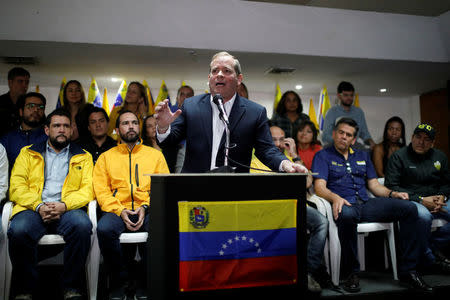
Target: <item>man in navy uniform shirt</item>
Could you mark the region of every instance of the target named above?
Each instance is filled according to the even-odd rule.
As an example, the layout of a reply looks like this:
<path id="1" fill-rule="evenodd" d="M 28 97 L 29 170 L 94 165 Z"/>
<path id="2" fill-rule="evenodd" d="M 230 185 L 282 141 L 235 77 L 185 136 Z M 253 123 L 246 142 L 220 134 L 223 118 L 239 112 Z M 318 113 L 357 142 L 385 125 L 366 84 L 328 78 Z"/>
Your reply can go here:
<path id="1" fill-rule="evenodd" d="M 356 292 L 360 291 L 359 282 L 359 272 L 360 268 L 357 256 L 357 222 L 400 222 L 400 232 L 399 237 L 401 253 L 399 265 L 399 278 L 401 284 L 420 291 L 429 292 L 433 291 L 432 287 L 428 286 L 416 270 L 420 255 L 426 241 L 424 229 L 417 217 L 418 215 L 415 205 L 408 201 L 408 194 L 389 190 L 378 182 L 376 173 L 368 153 L 364 151 L 355 151 L 350 147 L 355 143 L 358 131 L 358 125 L 352 118 L 342 118 L 336 124 L 332 134 L 333 140 L 332 145 L 316 153 L 313 161 L 312 172 L 318 174 L 314 176 L 314 186 L 316 194 L 331 203 L 334 219 L 338 228 L 338 233 L 341 245 L 341 257 L 342 275 L 347 278 L 344 284 L 344 289 L 349 292 Z M 367 188 L 377 197 L 368 198 Z"/>

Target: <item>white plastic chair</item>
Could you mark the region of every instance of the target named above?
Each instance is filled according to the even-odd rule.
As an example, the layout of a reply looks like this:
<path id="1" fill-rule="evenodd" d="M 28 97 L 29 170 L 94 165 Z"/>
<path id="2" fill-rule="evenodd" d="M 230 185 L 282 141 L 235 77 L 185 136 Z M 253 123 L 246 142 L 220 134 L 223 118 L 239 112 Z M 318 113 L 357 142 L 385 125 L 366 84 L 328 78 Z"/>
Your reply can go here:
<path id="1" fill-rule="evenodd" d="M 98 264 L 96 267 L 92 262 L 93 257 L 98 257 L 99 253 L 96 231 L 96 223 L 92 222 L 94 216 L 96 222 L 96 212 L 97 202 L 93 200 L 89 202 L 88 210 L 88 214 L 93 226 L 92 231 L 93 233 L 91 237 L 91 248 L 87 259 L 86 266 L 89 298 L 93 300 L 97 298 L 97 289 L 98 269 Z M 13 203 L 8 201 L 3 208 L 2 219 L 2 229 L 5 236 L 5 242 L 1 248 L 5 247 L 5 268 L 4 299 L 9 299 L 12 269 L 11 262 L 9 258 L 8 239 L 7 240 L 6 235 L 9 225 L 9 221 L 12 213 Z M 52 245 L 63 244 L 65 243 L 62 236 L 57 234 L 46 234 L 39 240 L 38 245 Z"/>
<path id="2" fill-rule="evenodd" d="M 327 268 L 331 275 L 332 281 L 335 285 L 339 285 L 340 266 L 341 248 L 338 234 L 338 230 L 333 218 L 332 209 L 331 204 L 326 200 L 314 194 L 309 200 L 310 201 L 316 204 L 318 210 L 325 216 L 326 216 L 329 222 L 329 232 L 328 239 L 326 243 L 324 251 L 325 261 Z M 387 230 L 388 241 L 394 279 L 398 281 L 394 230 L 393 222 L 386 223 L 374 222 L 366 223 L 359 223 L 357 227 L 358 235 L 358 257 L 360 264 L 360 269 L 365 271 L 364 238 L 371 232 L 383 230 Z"/>
<path id="3" fill-rule="evenodd" d="M 96 238 L 95 239 L 95 243 L 96 251 L 91 251 L 90 266 L 92 269 L 91 273 L 92 275 L 89 280 L 90 280 L 90 286 L 95 286 L 95 290 L 97 290 L 98 279 L 99 269 L 101 258 L 101 253 L 99 249 L 98 242 L 97 234 L 95 234 Z M 148 232 L 137 232 L 133 233 L 122 233 L 119 237 L 120 243 L 140 243 L 147 242 L 148 236 Z M 97 216 L 95 213 L 91 220 L 93 227 L 97 228 Z M 94 297 L 90 299 L 95 299 Z"/>
<path id="4" fill-rule="evenodd" d="M 7 299 L 5 292 L 6 292 L 5 285 L 5 274 L 6 276 L 5 268 L 6 264 L 7 234 L 3 226 L 3 214 L 2 216 L 2 223 L 0 239 L 0 298 L 5 299 Z M 6 224 L 8 224 L 8 220 L 6 220 Z"/>

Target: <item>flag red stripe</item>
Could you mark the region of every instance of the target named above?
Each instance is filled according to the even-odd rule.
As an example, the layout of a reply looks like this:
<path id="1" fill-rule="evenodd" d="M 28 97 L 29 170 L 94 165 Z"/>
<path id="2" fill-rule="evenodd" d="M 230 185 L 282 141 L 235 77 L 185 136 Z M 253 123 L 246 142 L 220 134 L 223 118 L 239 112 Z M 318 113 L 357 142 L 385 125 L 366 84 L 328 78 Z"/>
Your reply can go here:
<path id="1" fill-rule="evenodd" d="M 295 284 L 297 280 L 297 258 L 295 254 L 291 256 L 286 256 L 223 260 L 191 261 L 180 261 L 180 291 L 210 290 L 261 286 Z"/>

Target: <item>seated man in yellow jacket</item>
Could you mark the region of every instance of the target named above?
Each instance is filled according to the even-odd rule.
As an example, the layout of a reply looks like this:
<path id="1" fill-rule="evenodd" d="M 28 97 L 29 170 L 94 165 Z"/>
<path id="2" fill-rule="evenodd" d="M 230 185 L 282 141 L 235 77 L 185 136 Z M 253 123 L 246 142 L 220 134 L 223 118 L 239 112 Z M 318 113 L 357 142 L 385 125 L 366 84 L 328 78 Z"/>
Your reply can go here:
<path id="1" fill-rule="evenodd" d="M 164 173 L 170 173 L 162 152 L 148 146 L 143 145 L 139 137 L 139 119 L 133 112 L 124 110 L 120 113 L 116 121 L 116 131 L 120 136 L 121 143 L 100 155 L 94 168 L 94 189 L 98 203 L 102 211 L 102 215 L 98 223 L 97 230 L 99 244 L 110 279 L 110 299 L 125 299 L 128 294 L 135 293 L 135 299 L 146 299 L 147 291 L 145 287 L 146 281 L 146 257 L 145 244 L 139 245 L 139 253 L 142 259 L 138 264 L 134 260 L 136 250 L 135 245 L 120 244 L 119 237 L 121 233 L 126 232 L 148 231 L 148 216 L 147 212 L 150 201 L 150 177 L 145 174 Z M 135 275 L 137 288 L 132 281 L 131 274 Z M 136 270 L 129 269 L 136 266 Z"/>
<path id="2" fill-rule="evenodd" d="M 70 142 L 72 131 L 70 114 L 64 110 L 58 109 L 47 116 L 45 128 L 45 132 L 48 136 L 48 141 L 24 147 L 17 158 L 11 173 L 10 186 L 10 199 L 14 204 L 11 223 L 8 232 L 10 256 L 13 268 L 13 281 L 17 287 L 16 299 L 31 299 L 37 283 L 37 250 L 38 242 L 44 234 L 53 233 L 62 235 L 65 241 L 64 250 L 64 269 L 62 275 L 62 286 L 64 290 L 64 299 L 82 299 L 81 291 L 85 277 L 85 265 L 91 242 L 92 226 L 85 209 L 89 201 L 93 199 L 92 178 L 93 164 L 91 155 L 75 144 Z M 50 288 L 59 286 L 54 278 L 48 278 L 48 284 Z"/>

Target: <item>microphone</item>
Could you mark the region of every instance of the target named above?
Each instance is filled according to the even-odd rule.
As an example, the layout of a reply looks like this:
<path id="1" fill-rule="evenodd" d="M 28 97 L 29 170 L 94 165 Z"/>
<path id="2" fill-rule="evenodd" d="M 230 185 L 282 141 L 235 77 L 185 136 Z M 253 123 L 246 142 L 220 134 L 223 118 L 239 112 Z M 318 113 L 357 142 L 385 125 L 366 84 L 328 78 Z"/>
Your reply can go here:
<path id="1" fill-rule="evenodd" d="M 228 117 L 225 111 L 223 104 L 223 98 L 220 93 L 213 96 L 213 101 L 217 106 L 219 110 L 219 116 L 226 124 L 228 128 L 229 126 L 229 122 Z"/>

